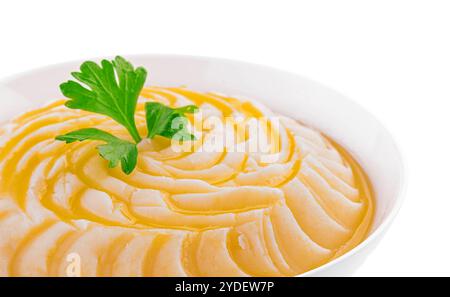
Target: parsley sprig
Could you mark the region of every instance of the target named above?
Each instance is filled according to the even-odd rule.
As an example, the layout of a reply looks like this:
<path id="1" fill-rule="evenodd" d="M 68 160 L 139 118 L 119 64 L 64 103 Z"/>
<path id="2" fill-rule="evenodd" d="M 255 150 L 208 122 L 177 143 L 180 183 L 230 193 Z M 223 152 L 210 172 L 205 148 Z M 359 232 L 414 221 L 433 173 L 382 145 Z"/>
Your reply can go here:
<path id="1" fill-rule="evenodd" d="M 142 139 L 136 126 L 135 114 L 138 98 L 147 77 L 147 71 L 142 67 L 134 68 L 132 64 L 118 55 L 113 61 L 102 60 L 100 65 L 90 61 L 83 62 L 78 73 L 73 71 L 72 75 L 78 82 L 71 80 L 59 85 L 63 95 L 70 99 L 65 104 L 67 108 L 89 111 L 107 116 L 126 128 L 134 142 L 121 139 L 105 131 L 95 128 L 89 128 L 73 131 L 66 134 L 57 136 L 56 139 L 68 143 L 87 140 L 102 141 L 106 143 L 97 146 L 100 156 L 107 160 L 110 168 L 115 168 L 120 161 L 122 170 L 125 174 L 129 174 L 136 168 L 138 152 L 137 145 Z M 180 140 L 194 140 L 195 136 L 188 132 L 185 113 L 195 113 L 198 109 L 195 105 L 191 105 L 178 108 L 172 108 L 156 102 L 147 102 L 145 106 L 148 133 L 147 137 L 152 138 L 158 135 L 169 138 L 176 138 Z"/>

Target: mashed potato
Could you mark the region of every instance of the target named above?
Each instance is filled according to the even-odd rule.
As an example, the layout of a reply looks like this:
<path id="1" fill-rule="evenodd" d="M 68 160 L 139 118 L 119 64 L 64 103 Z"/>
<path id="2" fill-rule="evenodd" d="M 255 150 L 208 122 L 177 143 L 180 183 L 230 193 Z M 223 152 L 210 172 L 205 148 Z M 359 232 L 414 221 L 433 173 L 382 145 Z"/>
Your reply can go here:
<path id="1" fill-rule="evenodd" d="M 109 169 L 106 161 L 98 156 L 95 142 L 74 143 L 69 145 L 54 140 L 55 136 L 77 129 L 95 126 L 127 139 L 127 131 L 104 116 L 66 108 L 60 100 L 22 115 L 0 127 L 0 276 L 288 276 L 300 274 L 324 264 L 348 251 L 361 242 L 369 231 L 373 213 L 373 204 L 368 181 L 358 164 L 338 145 L 320 133 L 287 117 L 278 116 L 257 103 L 213 93 L 201 93 L 182 88 L 151 87 L 143 89 L 136 114 L 137 127 L 145 134 L 144 101 L 153 100 L 173 106 L 198 105 L 202 113 L 188 115 L 198 139 L 180 150 L 167 139 L 158 137 L 140 142 L 137 169 L 127 176 L 119 168 Z M 263 117 L 269 120 L 264 133 L 241 129 L 255 119 L 258 123 Z M 265 140 L 266 150 L 251 149 L 257 138 Z M 225 134 L 234 139 L 232 145 L 219 139 Z M 231 119 L 231 125 L 217 125 L 217 118 L 225 124 L 225 119 Z"/>

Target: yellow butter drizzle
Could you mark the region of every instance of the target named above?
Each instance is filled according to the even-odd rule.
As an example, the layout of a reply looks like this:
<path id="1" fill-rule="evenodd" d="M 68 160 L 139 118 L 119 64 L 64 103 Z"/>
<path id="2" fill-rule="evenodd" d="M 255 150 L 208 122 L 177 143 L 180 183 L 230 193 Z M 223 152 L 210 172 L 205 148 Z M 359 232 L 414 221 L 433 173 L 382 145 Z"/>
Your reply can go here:
<path id="1" fill-rule="evenodd" d="M 126 196 L 118 196 L 116 192 L 96 181 L 94 177 L 86 175 L 85 168 L 94 158 L 99 158 L 95 148 L 96 143 L 86 142 L 67 145 L 56 145 L 48 150 L 35 152 L 25 163 L 22 159 L 24 155 L 35 147 L 51 142 L 56 135 L 63 134 L 76 129 L 100 125 L 104 129 L 120 133 L 121 136 L 127 137 L 124 130 L 108 119 L 80 111 L 68 112 L 62 105 L 64 100 L 59 100 L 46 106 L 21 115 L 12 122 L 20 131 L 6 141 L 0 149 L 0 192 L 11 197 L 23 210 L 27 209 L 29 199 L 34 199 L 29 192 L 33 173 L 42 162 L 48 161 L 43 174 L 44 185 L 37 192 L 40 203 L 60 220 L 72 224 L 73 220 L 84 219 L 105 226 L 117 226 L 139 230 L 161 228 L 169 230 L 185 230 L 195 233 L 213 229 L 236 226 L 249 220 L 237 216 L 252 210 L 271 208 L 271 203 L 266 204 L 250 205 L 231 212 L 235 217 L 231 219 L 218 220 L 213 223 L 179 223 L 169 218 L 162 220 L 143 217 L 135 212 L 131 199 L 134 190 L 149 188 L 143 181 L 136 178 L 137 174 L 147 174 L 140 163 L 136 173 L 127 176 L 118 169 L 109 169 L 104 160 L 96 160 L 97 168 L 107 176 L 127 184 L 131 189 Z M 232 116 L 236 111 L 248 118 L 265 116 L 263 112 L 250 102 L 213 93 L 201 93 L 182 88 L 172 88 L 153 87 L 142 90 L 142 96 L 147 100 L 155 100 L 175 106 L 179 103 L 178 98 L 182 97 L 201 107 L 205 103 L 222 112 L 223 117 Z M 359 165 L 346 150 L 330 139 L 331 147 L 335 148 L 353 172 L 355 187 L 359 192 L 359 200 L 364 206 L 364 214 L 350 240 L 333 252 L 333 259 L 353 248 L 365 238 L 370 230 L 374 212 L 374 200 L 369 180 Z M 81 203 L 81 197 L 88 189 L 94 189 L 108 194 L 115 206 L 121 204 L 121 212 L 128 221 L 124 223 L 113 221 L 86 211 Z M 290 171 L 282 180 L 269 186 L 275 188 L 281 188 L 297 176 L 302 166 L 301 152 L 296 148 L 292 133 L 288 130 L 286 141 L 272 144 L 270 153 L 276 153 L 286 148 L 288 152 L 282 163 L 293 162 Z M 64 175 L 70 173 L 82 183 L 80 189 L 70 193 L 68 208 L 57 204 L 52 199 L 56 184 Z M 171 202 L 170 196 L 178 190 L 169 188 L 161 191 L 166 196 L 163 200 L 168 211 L 179 215 L 208 216 L 227 213 L 210 210 L 200 212 L 179 208 Z M 116 248 L 109 250 L 101 261 L 104 265 L 98 270 L 98 275 L 109 275 L 111 271 L 111 261 L 132 238 L 130 234 L 116 239 Z M 159 249 L 170 240 L 167 235 L 162 234 L 153 241 L 152 247 L 148 252 L 148 261 L 144 268 L 145 275 L 155 275 L 152 258 L 157 256 Z M 245 172 L 249 156 L 245 152 L 245 157 L 236 172 L 226 179 L 209 185 L 215 192 L 233 181 L 240 173 Z M 154 159 L 162 162 L 186 158 L 195 153 L 201 144 L 202 138 L 193 143 L 194 151 Z M 137 106 L 137 125 L 141 135 L 146 135 L 143 100 Z M 49 227 L 51 223 L 45 223 L 31 232 L 18 249 L 26 248 L 27 243 Z M 193 276 L 200 272 L 192 259 L 184 263 Z M 275 139 L 280 139 L 280 133 L 269 121 L 267 135 L 275 135 Z M 199 239 L 191 236 L 187 253 L 193 253 Z M 214 161 L 214 165 L 222 163 L 228 153 L 226 149 L 221 156 Z M 167 140 L 155 138 L 155 142 L 161 142 L 161 148 L 168 148 Z M 58 159 L 64 161 L 60 168 L 55 170 Z M 72 241 L 77 235 L 72 232 L 66 236 Z M 11 274 L 16 274 L 13 260 L 10 269 Z M 56 264 L 50 263 L 52 273 L 56 273 Z M 61 257 L 55 249 L 52 253 L 53 258 Z M 248 139 L 248 135 L 239 140 L 244 141 Z M 146 154 L 145 148 L 139 153 Z M 51 169 L 56 171 L 50 176 Z M 270 166 L 261 163 L 261 167 Z M 169 176 L 175 180 L 177 176 Z M 52 130 L 55 125 L 59 128 Z"/>

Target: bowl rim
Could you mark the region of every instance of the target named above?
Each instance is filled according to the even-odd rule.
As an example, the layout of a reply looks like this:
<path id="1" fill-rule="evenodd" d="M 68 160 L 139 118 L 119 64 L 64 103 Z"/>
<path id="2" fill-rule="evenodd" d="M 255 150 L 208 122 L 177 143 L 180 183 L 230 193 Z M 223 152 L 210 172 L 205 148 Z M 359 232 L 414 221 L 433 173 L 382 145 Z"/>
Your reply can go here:
<path id="1" fill-rule="evenodd" d="M 285 70 L 277 67 L 262 64 L 227 58 L 197 55 L 172 54 L 156 53 L 138 53 L 140 54 L 121 55 L 129 59 L 168 59 L 172 58 L 202 61 L 203 62 L 210 62 L 222 64 L 232 64 L 251 67 L 255 69 L 264 69 L 269 72 L 277 72 L 281 74 L 286 74 L 301 80 L 309 84 L 312 84 L 319 88 L 328 90 L 337 95 L 339 95 L 340 99 L 357 106 L 373 118 L 376 122 L 386 133 L 391 139 L 399 161 L 399 174 L 398 191 L 395 197 L 393 206 L 386 218 L 381 221 L 380 225 L 359 244 L 344 254 L 318 267 L 295 276 L 300 277 L 307 277 L 319 273 L 332 267 L 363 251 L 368 245 L 372 244 L 384 234 L 393 222 L 405 200 L 407 180 L 407 167 L 403 151 L 400 147 L 396 137 L 392 133 L 380 119 L 376 117 L 364 107 L 352 99 L 338 91 L 322 83 L 294 72 Z M 35 67 L 29 70 L 22 71 L 0 78 L 0 84 L 7 84 L 19 79 L 23 76 L 32 74 L 74 64 L 78 65 L 84 61 L 89 60 L 97 61 L 104 59 L 113 58 L 113 56 L 105 56 L 83 59 L 75 59 L 63 62 L 53 63 L 45 66 Z"/>

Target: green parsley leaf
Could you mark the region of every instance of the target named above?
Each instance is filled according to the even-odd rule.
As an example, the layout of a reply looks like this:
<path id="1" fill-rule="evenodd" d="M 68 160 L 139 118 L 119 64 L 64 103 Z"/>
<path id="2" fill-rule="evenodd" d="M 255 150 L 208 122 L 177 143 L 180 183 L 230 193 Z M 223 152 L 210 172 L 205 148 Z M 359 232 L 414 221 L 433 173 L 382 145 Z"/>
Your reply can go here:
<path id="1" fill-rule="evenodd" d="M 79 72 L 73 72 L 72 76 L 80 82 L 70 80 L 60 85 L 61 92 L 69 99 L 65 105 L 72 109 L 79 109 L 108 116 L 127 129 L 135 143 L 124 140 L 104 131 L 94 128 L 83 129 L 71 132 L 64 135 L 57 136 L 56 140 L 64 141 L 70 143 L 77 141 L 94 140 L 107 142 L 97 147 L 101 156 L 109 162 L 109 167 L 116 167 L 120 161 L 123 173 L 130 174 L 136 166 L 138 153 L 137 145 L 141 140 L 135 121 L 135 114 L 138 98 L 146 80 L 147 72 L 143 67 L 134 68 L 132 64 L 118 55 L 113 61 L 103 60 L 99 65 L 91 61 L 87 61 L 81 64 Z M 191 104 L 180 108 L 171 108 L 160 103 L 150 102 L 145 105 L 147 125 L 149 138 L 159 135 L 169 138 L 175 138 L 182 141 L 187 140 L 194 140 L 195 136 L 189 133 L 186 113 L 195 113 L 199 108 Z"/>
<path id="2" fill-rule="evenodd" d="M 173 138 L 176 134 L 178 139 L 183 140 L 194 140 L 196 139 L 194 135 L 190 134 L 187 128 L 188 121 L 184 113 L 194 113 L 198 111 L 198 107 L 194 105 L 190 105 L 178 108 L 172 108 L 157 102 L 147 102 L 145 106 L 147 127 L 148 131 L 148 138 L 152 138 L 157 135 L 169 138 Z"/>
<path id="3" fill-rule="evenodd" d="M 101 66 L 91 61 L 84 62 L 80 67 L 80 72 L 72 72 L 73 77 L 91 89 L 89 89 L 77 82 L 70 80 L 60 85 L 60 89 L 65 96 L 71 99 L 65 103 L 68 108 L 77 109 L 98 113 L 108 116 L 126 128 L 137 144 L 141 139 L 137 130 L 134 116 L 138 98 L 146 79 L 147 71 L 141 67 L 134 69 L 131 63 L 118 55 L 113 61 L 101 60 Z"/>
<path id="4" fill-rule="evenodd" d="M 100 155 L 109 162 L 109 167 L 112 168 L 116 167 L 120 161 L 122 170 L 126 174 L 130 174 L 135 169 L 137 162 L 137 158 L 138 152 L 136 144 L 120 139 L 107 132 L 94 128 L 87 128 L 70 132 L 64 135 L 57 136 L 56 140 L 64 141 L 67 143 L 71 143 L 77 141 L 94 140 L 107 142 L 105 144 L 97 146 Z"/>

